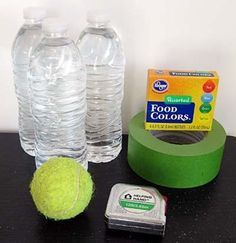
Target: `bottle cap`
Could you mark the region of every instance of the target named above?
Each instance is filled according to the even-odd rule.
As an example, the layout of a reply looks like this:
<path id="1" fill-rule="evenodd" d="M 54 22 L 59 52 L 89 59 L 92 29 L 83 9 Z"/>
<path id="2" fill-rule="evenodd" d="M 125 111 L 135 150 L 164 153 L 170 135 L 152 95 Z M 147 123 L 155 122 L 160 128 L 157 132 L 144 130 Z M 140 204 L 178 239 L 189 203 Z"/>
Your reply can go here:
<path id="1" fill-rule="evenodd" d="M 89 11 L 87 14 L 87 22 L 91 23 L 94 24 L 92 23 L 106 24 L 110 22 L 110 19 L 108 13 L 104 11 L 98 10 L 94 11 Z"/>
<path id="2" fill-rule="evenodd" d="M 68 24 L 61 19 L 59 18 L 46 18 L 42 23 L 42 31 L 45 33 L 64 33 L 66 32 L 68 28 Z"/>
<path id="3" fill-rule="evenodd" d="M 28 7 L 23 9 L 23 13 L 24 19 L 30 19 L 41 20 L 45 18 L 47 13 L 45 8 L 39 7 Z"/>

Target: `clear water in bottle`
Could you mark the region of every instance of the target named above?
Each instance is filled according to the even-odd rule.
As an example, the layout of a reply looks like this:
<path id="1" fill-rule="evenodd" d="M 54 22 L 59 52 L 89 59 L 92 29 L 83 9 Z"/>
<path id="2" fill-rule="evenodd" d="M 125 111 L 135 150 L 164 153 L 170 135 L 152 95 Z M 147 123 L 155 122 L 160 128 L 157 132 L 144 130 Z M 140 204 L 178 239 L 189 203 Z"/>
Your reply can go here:
<path id="1" fill-rule="evenodd" d="M 101 12 L 90 12 L 87 17 L 87 20 L 89 24 L 81 34 L 77 43 L 78 46 L 87 70 L 87 105 L 86 128 L 86 132 L 88 151 L 88 160 L 95 163 L 104 162 L 108 162 L 117 157 L 121 149 L 122 143 L 122 132 L 121 109 L 121 105 L 123 97 L 124 71 L 125 67 L 125 59 L 123 49 L 119 38 L 115 31 L 110 27 L 107 15 Z"/>
<path id="2" fill-rule="evenodd" d="M 41 23 L 42 19 L 46 16 L 46 12 L 44 9 L 36 7 L 30 7 L 24 9 L 24 14 L 25 22 L 18 32 L 12 47 L 12 51 L 13 69 L 15 86 L 16 94 L 18 102 L 18 111 L 19 133 L 21 145 L 25 152 L 30 155 L 34 156 L 34 143 L 35 141 L 32 115 L 31 108 L 30 96 L 31 96 L 29 81 L 27 75 L 29 67 L 30 57 L 32 50 L 36 47 L 39 42 L 41 38 Z"/>
<path id="3" fill-rule="evenodd" d="M 87 154 L 85 130 L 86 102 L 86 73 L 85 68 L 81 61 L 79 51 L 74 42 L 66 36 L 67 25 L 59 19 L 46 19 L 43 23 L 43 29 L 44 37 L 33 53 L 30 65 L 30 76 L 32 92 L 32 109 L 35 127 L 35 135 L 36 139 L 35 148 L 35 159 L 37 168 L 49 158 L 61 156 L 70 157 L 75 159 L 87 169 Z"/>

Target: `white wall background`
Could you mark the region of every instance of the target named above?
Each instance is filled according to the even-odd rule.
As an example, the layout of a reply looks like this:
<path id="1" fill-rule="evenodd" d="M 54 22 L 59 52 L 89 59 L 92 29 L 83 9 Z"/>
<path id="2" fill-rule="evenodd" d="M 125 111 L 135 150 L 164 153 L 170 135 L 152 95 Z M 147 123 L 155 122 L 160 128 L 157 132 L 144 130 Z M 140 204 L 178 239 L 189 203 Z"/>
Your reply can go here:
<path id="1" fill-rule="evenodd" d="M 135 0 L 35 0 L 9 0 L 0 2 L 0 102 L 0 131 L 17 131 L 17 107 L 12 76 L 10 51 L 13 40 L 18 29 L 23 22 L 22 15 L 22 8 L 29 6 L 45 6 L 49 11 L 50 15 L 54 16 L 59 15 L 65 18 L 70 24 L 70 35 L 75 41 L 86 24 L 85 19 L 87 10 L 96 9 L 107 9 L 111 14 L 113 23 L 122 38 L 127 59 L 125 86 L 125 96 L 123 106 L 123 118 L 124 130 L 127 131 L 127 123 L 134 114 L 144 109 L 146 85 L 146 70 L 151 67 L 178 69 L 213 70 L 217 70 L 220 75 L 220 85 L 215 116 L 224 126 L 229 134 L 236 135 L 236 40 L 236 1 L 231 0 Z"/>

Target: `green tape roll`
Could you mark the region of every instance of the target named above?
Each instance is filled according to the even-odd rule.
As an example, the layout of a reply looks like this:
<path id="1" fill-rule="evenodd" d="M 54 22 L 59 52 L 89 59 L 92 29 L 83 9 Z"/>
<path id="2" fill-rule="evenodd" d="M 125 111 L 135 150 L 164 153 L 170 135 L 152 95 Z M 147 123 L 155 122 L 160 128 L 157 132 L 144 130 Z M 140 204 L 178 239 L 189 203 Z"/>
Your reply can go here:
<path id="1" fill-rule="evenodd" d="M 142 112 L 133 117 L 129 124 L 128 155 L 128 162 L 130 166 L 138 175 L 151 182 L 163 186 L 175 188 L 191 188 L 206 184 L 214 178 L 218 174 L 220 167 L 223 154 L 226 135 L 224 128 L 215 120 L 213 122 L 212 131 L 208 132 L 202 140 L 196 143 L 182 145 L 169 143 L 156 138 L 151 133 L 151 132 L 144 129 L 144 112 Z"/>

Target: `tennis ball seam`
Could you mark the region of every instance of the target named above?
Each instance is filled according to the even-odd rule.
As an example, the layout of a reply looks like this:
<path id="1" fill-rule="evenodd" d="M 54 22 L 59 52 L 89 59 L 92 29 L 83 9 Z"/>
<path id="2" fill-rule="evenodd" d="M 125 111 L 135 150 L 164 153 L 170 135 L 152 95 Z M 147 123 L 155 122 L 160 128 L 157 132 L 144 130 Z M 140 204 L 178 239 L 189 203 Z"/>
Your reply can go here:
<path id="1" fill-rule="evenodd" d="M 67 213 L 71 212 L 71 210 L 75 208 L 76 204 L 77 202 L 78 204 L 79 194 L 79 190 L 80 192 L 79 187 L 81 172 L 81 168 L 78 167 L 79 172 L 79 176 L 77 176 L 77 183 L 78 187 L 75 200 L 73 200 L 73 204 L 69 209 L 62 211 L 60 211 L 60 215 L 61 213 L 65 214 L 69 214 Z"/>

